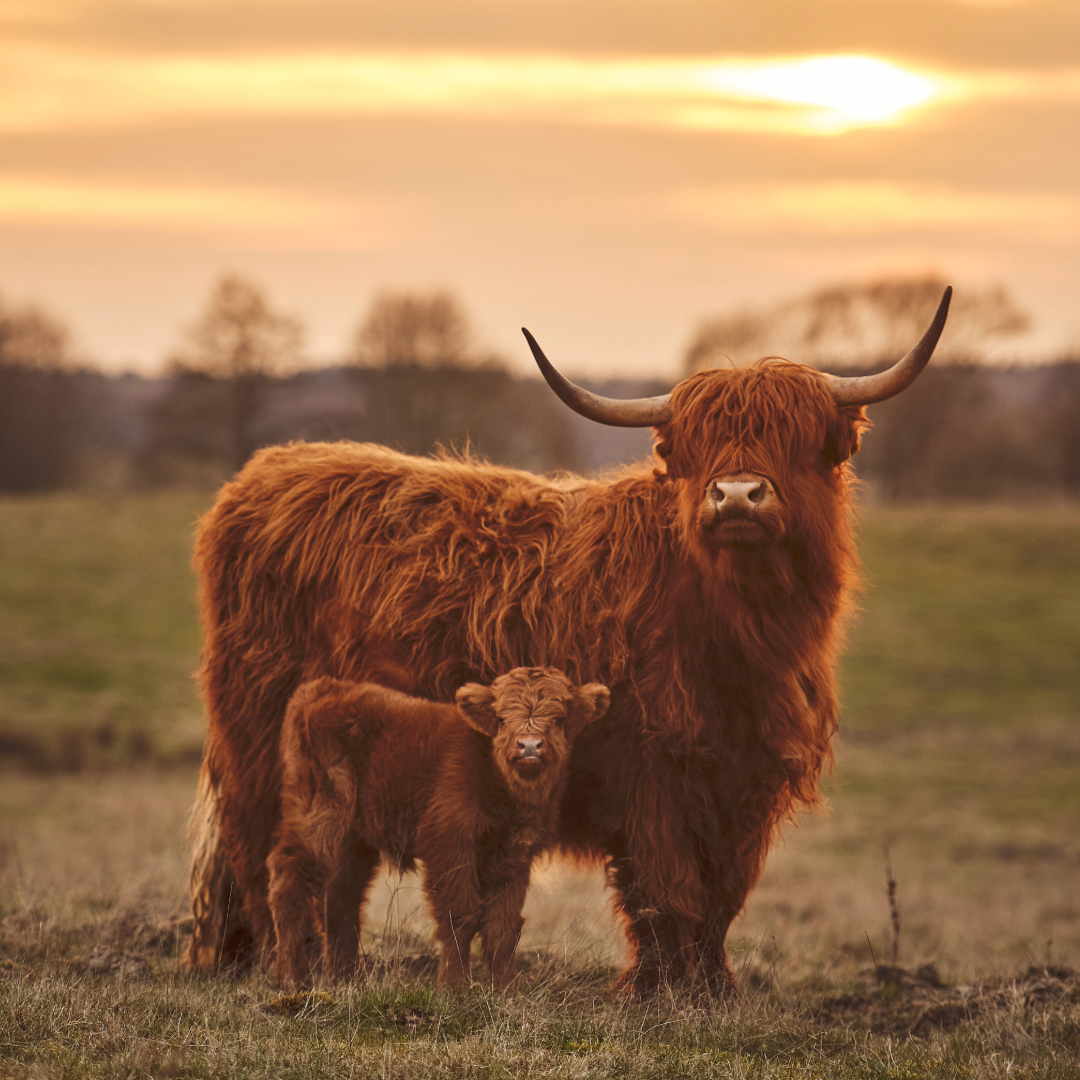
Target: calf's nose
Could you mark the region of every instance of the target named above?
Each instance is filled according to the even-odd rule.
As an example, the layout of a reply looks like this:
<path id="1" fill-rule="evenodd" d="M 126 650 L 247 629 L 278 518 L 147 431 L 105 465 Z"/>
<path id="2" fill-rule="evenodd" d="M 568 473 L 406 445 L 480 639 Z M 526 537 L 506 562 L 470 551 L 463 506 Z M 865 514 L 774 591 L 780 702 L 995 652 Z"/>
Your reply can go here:
<path id="1" fill-rule="evenodd" d="M 522 738 L 517 740 L 517 747 L 521 752 L 521 756 L 526 758 L 538 756 L 543 746 L 543 739 L 539 738 Z"/>

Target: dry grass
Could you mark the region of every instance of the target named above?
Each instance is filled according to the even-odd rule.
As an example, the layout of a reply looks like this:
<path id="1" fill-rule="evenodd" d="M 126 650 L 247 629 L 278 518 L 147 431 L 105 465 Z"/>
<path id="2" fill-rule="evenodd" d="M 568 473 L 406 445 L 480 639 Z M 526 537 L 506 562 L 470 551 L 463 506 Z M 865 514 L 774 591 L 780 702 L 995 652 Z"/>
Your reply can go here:
<path id="1" fill-rule="evenodd" d="M 879 796 L 840 789 L 831 816 L 803 821 L 774 856 L 732 939 L 745 999 L 710 1007 L 670 993 L 651 1003 L 614 999 L 607 992 L 622 938 L 612 923 L 602 879 L 595 870 L 553 865 L 541 870 L 529 895 L 523 974 L 517 994 L 436 995 L 431 989 L 435 958 L 415 882 L 386 877 L 373 890 L 367 945 L 373 962 L 367 978 L 295 998 L 279 994 L 264 975 L 207 981 L 181 972 L 177 959 L 186 934 L 185 860 L 181 826 L 195 785 L 187 771 L 89 777 L 6 776 L 1 787 L 0 1076 L 1074 1076 L 1080 1066 L 1080 984 L 1068 971 L 1024 973 L 1048 958 L 1059 970 L 1080 954 L 1072 903 L 1080 885 L 1080 860 L 1064 834 L 1059 848 L 1024 846 L 1034 832 L 1024 820 L 988 828 L 976 806 L 955 819 L 947 834 L 921 831 L 942 817 L 918 799 L 918 775 L 930 761 L 948 767 L 948 747 L 856 747 L 844 751 L 843 774 L 871 780 L 893 770 L 916 788 L 913 801 L 926 818 L 909 814 L 892 835 L 892 863 L 899 882 L 901 967 L 936 962 L 946 987 L 885 970 L 876 979 L 867 936 L 884 965 L 891 933 L 880 840 L 888 789 Z"/>

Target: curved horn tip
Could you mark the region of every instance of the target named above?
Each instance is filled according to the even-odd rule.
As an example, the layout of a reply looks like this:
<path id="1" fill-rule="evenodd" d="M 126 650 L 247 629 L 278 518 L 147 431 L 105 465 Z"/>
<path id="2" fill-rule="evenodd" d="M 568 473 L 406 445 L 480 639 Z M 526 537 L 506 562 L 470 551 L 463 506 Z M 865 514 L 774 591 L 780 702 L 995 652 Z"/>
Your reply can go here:
<path id="1" fill-rule="evenodd" d="M 953 289 L 952 285 L 947 285 L 944 290 L 940 301 L 930 325 L 923 337 L 912 351 L 913 353 L 922 346 L 928 339 L 932 339 L 935 347 L 946 320 L 950 308 Z"/>
<path id="2" fill-rule="evenodd" d="M 649 427 L 670 420 L 671 414 L 668 395 L 641 399 L 613 399 L 602 397 L 575 385 L 563 376 L 547 358 L 531 333 L 523 326 L 522 331 L 529 345 L 535 360 L 545 380 L 557 396 L 572 410 L 589 419 L 612 426 L 627 427 Z"/>
<path id="3" fill-rule="evenodd" d="M 869 376 L 840 377 L 828 375 L 834 399 L 837 405 L 867 405 L 882 401 L 899 393 L 912 383 L 927 365 L 935 349 L 945 324 L 953 291 L 951 286 L 946 286 L 931 324 L 918 343 L 899 361 L 886 371 Z"/>

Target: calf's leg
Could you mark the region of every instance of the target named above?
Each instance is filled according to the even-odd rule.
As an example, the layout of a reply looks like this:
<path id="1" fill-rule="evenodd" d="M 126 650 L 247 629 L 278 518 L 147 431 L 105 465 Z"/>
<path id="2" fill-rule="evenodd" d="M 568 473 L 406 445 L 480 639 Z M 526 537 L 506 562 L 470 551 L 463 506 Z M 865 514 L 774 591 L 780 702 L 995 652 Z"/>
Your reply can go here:
<path id="1" fill-rule="evenodd" d="M 436 925 L 436 937 L 440 945 L 440 961 L 437 985 L 441 988 L 456 988 L 468 984 L 471 974 L 470 952 L 472 941 L 478 931 L 482 912 L 482 901 L 478 886 L 474 861 L 447 843 L 439 852 L 439 856 L 449 856 L 450 869 L 442 870 L 441 859 L 433 853 L 425 868 L 425 888 L 431 913 Z"/>
<path id="2" fill-rule="evenodd" d="M 528 886 L 528 875 L 511 882 L 487 900 L 480 928 L 484 960 L 494 986 L 500 988 L 508 987 L 517 976 L 515 952 L 524 922 L 521 914 Z"/>
<path id="3" fill-rule="evenodd" d="M 280 979 L 309 986 L 312 974 L 305 943 L 314 926 L 313 914 L 317 903 L 322 924 L 323 961 L 328 974 L 333 974 L 335 966 L 343 963 L 341 951 L 348 948 L 350 931 L 353 965 L 357 954 L 359 910 L 363 887 L 358 892 L 349 844 L 355 801 L 348 791 L 343 798 L 333 787 L 321 789 L 310 780 L 312 759 L 296 755 L 285 760 L 280 836 L 267 862 L 270 878 L 268 897 L 277 943 L 277 970 Z M 337 770 L 345 782 L 353 776 L 349 769 Z M 331 959 L 329 934 L 333 935 L 337 954 Z M 364 889 L 372 869 L 363 865 L 360 871 L 366 871 Z M 354 896 L 356 900 L 352 916 L 346 910 Z M 336 945 L 344 938 L 345 946 Z"/>
<path id="4" fill-rule="evenodd" d="M 378 869 L 381 857 L 378 850 L 357 839 L 339 863 L 335 875 L 326 887 L 323 903 L 323 916 L 325 936 L 325 961 L 328 974 L 335 980 L 349 979 L 356 973 L 361 961 L 361 914 L 367 891 Z"/>
<path id="5" fill-rule="evenodd" d="M 311 986 L 312 974 L 307 948 L 307 940 L 314 930 L 314 898 L 322 893 L 324 869 L 304 846 L 286 839 L 276 845 L 268 860 L 270 880 L 268 899 L 276 937 L 275 966 L 278 983 L 285 985 Z"/>
<path id="6" fill-rule="evenodd" d="M 440 958 L 437 985 L 440 989 L 456 989 L 468 984 L 471 977 L 471 945 L 477 931 L 476 918 L 456 918 L 448 911 L 444 917 L 436 919 L 436 937 L 440 944 Z"/>

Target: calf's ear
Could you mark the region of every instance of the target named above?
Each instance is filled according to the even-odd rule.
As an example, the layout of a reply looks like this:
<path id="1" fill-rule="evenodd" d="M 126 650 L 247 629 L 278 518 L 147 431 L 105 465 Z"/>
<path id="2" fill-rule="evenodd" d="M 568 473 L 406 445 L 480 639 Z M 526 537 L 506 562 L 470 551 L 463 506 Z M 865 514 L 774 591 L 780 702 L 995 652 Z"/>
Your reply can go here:
<path id="1" fill-rule="evenodd" d="M 578 689 L 574 706 L 574 721 L 570 731 L 575 735 L 586 726 L 604 715 L 608 709 L 610 702 L 610 691 L 605 685 L 597 683 L 591 683 L 582 686 Z"/>
<path id="2" fill-rule="evenodd" d="M 477 731 L 494 738 L 498 728 L 498 721 L 494 706 L 495 695 L 490 687 L 474 683 L 470 683 L 460 687 L 456 693 L 456 702 L 466 721 Z"/>

